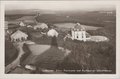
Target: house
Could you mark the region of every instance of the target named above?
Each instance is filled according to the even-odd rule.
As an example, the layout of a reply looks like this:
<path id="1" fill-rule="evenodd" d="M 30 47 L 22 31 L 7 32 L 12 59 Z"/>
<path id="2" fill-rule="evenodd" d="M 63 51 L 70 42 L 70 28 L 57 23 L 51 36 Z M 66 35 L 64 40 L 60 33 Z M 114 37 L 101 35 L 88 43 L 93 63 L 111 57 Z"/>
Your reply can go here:
<path id="1" fill-rule="evenodd" d="M 87 39 L 90 39 L 88 34 L 85 30 L 85 28 L 81 25 L 79 24 L 81 23 L 77 23 L 74 27 L 74 28 L 71 29 L 71 36 L 72 40 L 78 40 L 83 41 L 87 41 Z"/>
<path id="2" fill-rule="evenodd" d="M 26 24 L 22 21 L 18 24 L 21 26 L 26 26 Z"/>
<path id="3" fill-rule="evenodd" d="M 44 29 L 48 28 L 47 24 L 43 23 L 38 23 L 38 24 L 34 26 L 34 30 L 39 29 Z"/>
<path id="4" fill-rule="evenodd" d="M 54 29 L 50 29 L 47 33 L 48 36 L 52 37 L 56 36 L 54 37 L 58 37 L 58 32 Z"/>
<path id="5" fill-rule="evenodd" d="M 28 29 L 30 26 L 32 29 L 32 25 L 27 25 Z"/>
<path id="6" fill-rule="evenodd" d="M 12 42 L 16 42 L 23 41 L 27 40 L 28 36 L 27 34 L 19 30 L 18 30 L 10 36 Z"/>

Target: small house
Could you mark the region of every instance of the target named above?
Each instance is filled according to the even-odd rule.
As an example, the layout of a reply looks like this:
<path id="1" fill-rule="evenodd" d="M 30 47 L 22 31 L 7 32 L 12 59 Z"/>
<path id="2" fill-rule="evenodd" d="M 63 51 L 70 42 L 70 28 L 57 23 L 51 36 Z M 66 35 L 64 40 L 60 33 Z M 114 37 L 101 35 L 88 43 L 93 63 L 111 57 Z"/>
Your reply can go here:
<path id="1" fill-rule="evenodd" d="M 27 34 L 19 30 L 18 30 L 10 36 L 12 42 L 16 42 L 23 41 L 27 40 L 28 36 Z"/>

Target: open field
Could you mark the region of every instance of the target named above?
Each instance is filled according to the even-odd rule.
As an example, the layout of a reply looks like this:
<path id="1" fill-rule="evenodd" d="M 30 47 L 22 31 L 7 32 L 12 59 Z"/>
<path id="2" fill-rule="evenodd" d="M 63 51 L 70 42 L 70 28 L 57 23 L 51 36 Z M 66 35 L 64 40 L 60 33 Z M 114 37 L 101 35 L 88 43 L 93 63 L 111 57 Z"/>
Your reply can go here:
<path id="1" fill-rule="evenodd" d="M 52 69 L 56 70 L 56 69 L 60 70 L 65 73 L 70 73 L 85 74 L 83 73 L 90 74 L 97 73 L 106 74 L 111 73 L 109 74 L 114 74 L 116 73 L 115 69 L 116 71 L 116 17 L 114 16 L 115 14 L 109 16 L 105 14 L 97 12 L 87 12 L 83 14 L 78 12 L 74 13 L 72 13 L 66 14 L 68 13 L 48 14 L 44 14 L 38 17 L 36 17 L 36 20 L 39 22 L 44 22 L 48 24 L 49 25 L 53 24 L 51 25 L 62 23 L 62 24 L 67 23 L 68 23 L 68 25 L 64 25 L 67 27 L 70 27 L 68 26 L 70 23 L 74 23 L 79 22 L 84 25 L 94 26 L 95 27 L 100 29 L 90 30 L 86 31 L 92 35 L 102 35 L 107 37 L 111 40 L 108 42 L 99 42 L 101 43 L 90 42 L 72 41 L 71 39 L 67 39 L 67 41 L 63 42 L 63 37 L 69 32 L 67 31 L 58 30 L 59 34 L 58 38 L 56 38 L 56 41 L 58 45 L 58 47 L 62 47 L 68 49 L 72 51 L 69 55 L 64 58 L 62 58 L 62 54 L 64 53 L 58 50 L 59 49 L 51 48 L 49 49 L 40 55 L 36 57 L 36 62 L 33 64 L 39 67 L 48 69 Z M 45 36 L 39 36 L 39 30 L 37 31 L 35 31 L 29 28 L 24 29 L 29 36 L 29 40 L 31 40 L 37 44 L 42 45 L 52 45 L 52 38 Z M 21 64 L 25 65 L 27 61 L 32 61 L 32 57 L 28 59 L 27 58 L 34 55 L 31 55 L 31 51 L 32 52 L 28 47 L 23 47 L 24 51 L 27 52 L 23 57 L 21 60 Z M 75 72 L 63 71 L 66 70 L 82 70 L 80 69 L 89 70 L 94 70 L 96 71 L 94 72 L 81 72 L 73 71 Z M 16 19 L 21 18 L 16 16 L 18 15 L 11 15 L 11 17 L 10 18 L 7 14 L 6 17 L 6 18 L 10 20 Z M 110 70 L 109 72 L 100 72 L 95 70 Z M 10 49 L 8 43 L 6 42 L 5 48 L 8 49 Z M 64 26 L 63 26 L 58 26 L 63 29 L 64 29 Z M 6 58 L 6 63 L 10 62 L 7 59 Z M 71 16 L 68 18 L 66 18 L 66 16 Z M 7 53 L 8 56 L 12 54 Z M 40 71 L 35 72 L 38 73 L 40 73 Z M 34 58 L 33 56 L 33 61 L 35 61 Z M 60 59 L 60 62 L 56 62 L 59 61 Z M 14 16 L 15 18 L 15 19 L 13 18 Z M 58 29 L 58 27 L 55 28 Z M 12 58 L 11 58 L 11 59 L 15 60 Z M 11 50 L 10 53 L 12 52 Z"/>

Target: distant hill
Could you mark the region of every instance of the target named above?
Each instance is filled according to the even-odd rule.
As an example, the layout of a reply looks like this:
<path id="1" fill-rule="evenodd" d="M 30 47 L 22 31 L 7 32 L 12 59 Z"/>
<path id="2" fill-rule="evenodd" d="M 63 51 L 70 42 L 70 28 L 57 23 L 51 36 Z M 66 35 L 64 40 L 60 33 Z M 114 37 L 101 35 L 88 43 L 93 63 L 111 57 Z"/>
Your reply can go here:
<path id="1" fill-rule="evenodd" d="M 34 15 L 38 13 L 43 14 L 55 14 L 55 12 L 53 11 L 48 10 L 44 10 L 32 9 L 24 9 L 26 10 L 22 9 L 24 10 L 7 10 L 5 11 L 5 15 L 15 15 L 19 14 L 23 15 L 21 14 L 26 15 Z"/>

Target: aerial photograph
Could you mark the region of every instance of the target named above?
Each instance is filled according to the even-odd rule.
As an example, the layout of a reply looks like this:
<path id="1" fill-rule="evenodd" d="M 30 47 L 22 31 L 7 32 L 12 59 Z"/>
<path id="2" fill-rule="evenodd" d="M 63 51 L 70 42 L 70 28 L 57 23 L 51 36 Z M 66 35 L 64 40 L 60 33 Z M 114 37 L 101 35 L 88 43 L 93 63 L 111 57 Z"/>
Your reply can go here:
<path id="1" fill-rule="evenodd" d="M 4 21 L 5 43 L 5 52 L 4 56 L 5 60 L 5 66 L 4 64 L 5 70 L 4 74 L 116 74 L 116 6 L 111 4 L 104 4 L 91 2 L 71 1 L 44 1 L 32 2 L 28 1 L 30 2 L 15 2 L 7 3 L 5 6 L 4 16 L 5 20 Z"/>

